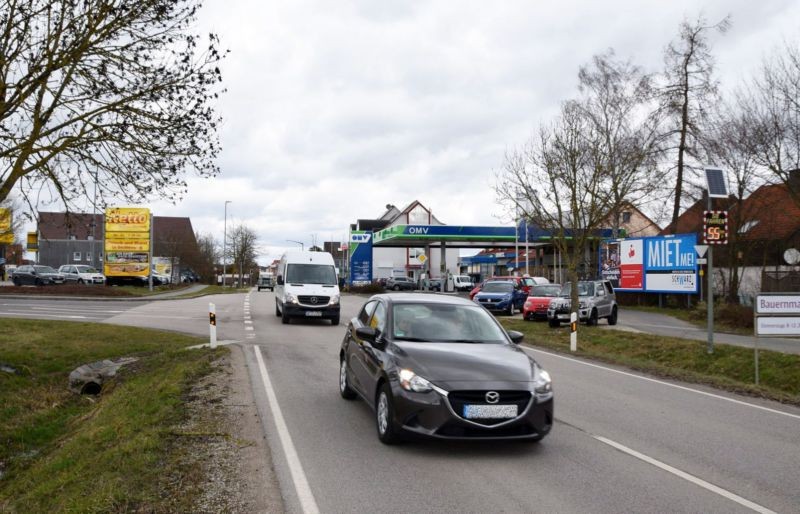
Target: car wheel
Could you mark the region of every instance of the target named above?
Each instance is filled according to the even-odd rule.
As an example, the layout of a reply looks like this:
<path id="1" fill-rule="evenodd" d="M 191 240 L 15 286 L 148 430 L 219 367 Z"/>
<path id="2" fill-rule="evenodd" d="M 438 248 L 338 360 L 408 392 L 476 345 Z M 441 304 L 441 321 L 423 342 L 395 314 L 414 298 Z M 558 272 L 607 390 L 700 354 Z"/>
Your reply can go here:
<path id="1" fill-rule="evenodd" d="M 38 278 L 36 278 L 34 284 L 36 286 L 42 286 L 43 284 L 43 282 Z"/>
<path id="2" fill-rule="evenodd" d="M 556 328 L 560 327 L 560 321 L 557 319 L 549 319 L 548 322 L 550 327 L 552 328 Z"/>
<path id="3" fill-rule="evenodd" d="M 78 279 L 77 283 L 81 285 L 85 284 L 84 283 L 84 280 L 82 279 Z"/>
<path id="4" fill-rule="evenodd" d="M 507 313 L 509 316 L 513 316 L 515 313 L 515 307 L 513 303 L 514 302 L 511 302 L 507 311 Z"/>
<path id="5" fill-rule="evenodd" d="M 18 278 L 12 278 L 12 281 L 13 285 L 19 287 L 21 284 Z"/>
<path id="6" fill-rule="evenodd" d="M 596 326 L 598 323 L 598 314 L 596 309 L 593 309 L 587 321 L 587 325 L 592 326 Z"/>
<path id="7" fill-rule="evenodd" d="M 383 443 L 389 445 L 396 444 L 400 440 L 393 420 L 394 416 L 392 396 L 390 387 L 388 383 L 384 383 L 381 388 L 377 396 L 375 408 L 376 418 L 376 424 L 379 440 Z"/>
<path id="8" fill-rule="evenodd" d="M 523 314 L 523 319 L 526 321 L 532 321 L 532 316 L 529 314 Z"/>
<path id="9" fill-rule="evenodd" d="M 331 318 L 331 324 L 334 326 L 338 326 L 340 323 L 340 318 L 341 317 L 337 316 L 333 318 Z"/>
<path id="10" fill-rule="evenodd" d="M 612 309 L 612 314 L 607 318 L 609 326 L 610 325 L 617 325 L 618 311 L 616 306 L 615 305 Z"/>
<path id="11" fill-rule="evenodd" d="M 400 286 L 399 285 L 395 285 L 393 288 L 394 291 L 398 291 L 400 290 Z"/>
<path id="12" fill-rule="evenodd" d="M 340 364 L 339 389 L 341 397 L 347 400 L 351 400 L 356 397 L 356 393 L 350 388 L 349 383 L 347 377 L 347 366 L 346 359 L 342 358 Z"/>
<path id="13" fill-rule="evenodd" d="M 275 315 L 278 317 L 282 316 L 281 315 L 281 313 L 279 309 L 277 299 L 275 302 Z"/>
<path id="14" fill-rule="evenodd" d="M 290 324 L 290 319 L 287 313 L 284 308 L 284 310 L 282 313 L 281 318 L 282 324 Z"/>

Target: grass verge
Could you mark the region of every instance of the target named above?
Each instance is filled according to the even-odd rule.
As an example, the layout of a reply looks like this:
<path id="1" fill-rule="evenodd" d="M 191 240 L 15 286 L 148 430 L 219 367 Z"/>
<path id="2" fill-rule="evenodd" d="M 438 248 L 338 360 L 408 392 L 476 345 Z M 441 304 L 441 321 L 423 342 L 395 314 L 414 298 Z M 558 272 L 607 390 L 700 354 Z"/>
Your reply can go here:
<path id="1" fill-rule="evenodd" d="M 800 406 L 800 356 L 765 350 L 759 351 L 760 385 L 754 385 L 754 350 L 717 343 L 713 355 L 708 355 L 705 350 L 705 342 L 695 341 L 592 327 L 579 326 L 578 335 L 578 351 L 574 355 L 628 367 L 663 377 L 704 384 L 739 393 L 766 398 Z M 523 332 L 528 344 L 569 354 L 569 328 L 550 329 L 546 323 L 504 319 L 500 320 L 506 328 Z"/>
<path id="2" fill-rule="evenodd" d="M 174 299 L 185 299 L 220 294 L 230 294 L 245 293 L 251 289 L 247 287 L 243 288 L 225 287 L 215 285 L 210 285 L 199 291 L 184 294 L 174 297 Z"/>
<path id="3" fill-rule="evenodd" d="M 147 512 L 190 511 L 194 498 L 189 494 L 177 495 L 165 489 L 171 484 L 198 479 L 195 470 L 181 469 L 178 439 L 175 429 L 184 419 L 184 396 L 192 384 L 210 372 L 212 362 L 226 350 L 184 351 L 183 347 L 200 342 L 198 338 L 151 330 L 87 323 L 0 319 L 0 362 L 19 370 L 16 374 L 0 372 L 0 512 Z M 115 380 L 105 385 L 103 394 L 96 399 L 75 395 L 66 388 L 69 372 L 83 363 L 122 356 L 138 356 L 139 362 L 121 370 Z M 181 487 L 178 491 L 193 489 Z"/>
<path id="4" fill-rule="evenodd" d="M 705 308 L 701 309 L 695 308 L 690 310 L 684 308 L 645 306 L 625 306 L 622 308 L 646 312 L 667 315 L 690 323 L 699 328 L 703 329 L 707 328 L 707 316 Z M 720 317 L 721 306 L 715 308 L 714 332 L 751 336 L 755 333 L 752 327 L 752 311 L 747 314 L 748 318 L 748 326 L 733 325 Z"/>

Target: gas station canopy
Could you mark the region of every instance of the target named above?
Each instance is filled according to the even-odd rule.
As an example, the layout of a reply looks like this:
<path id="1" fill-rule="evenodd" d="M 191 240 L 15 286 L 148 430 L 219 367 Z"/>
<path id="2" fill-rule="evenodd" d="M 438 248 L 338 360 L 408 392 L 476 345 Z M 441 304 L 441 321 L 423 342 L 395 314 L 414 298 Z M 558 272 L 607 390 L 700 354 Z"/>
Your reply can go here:
<path id="1" fill-rule="evenodd" d="M 377 247 L 411 247 L 438 246 L 443 241 L 448 248 L 499 247 L 513 246 L 516 239 L 515 227 L 458 226 L 441 225 L 396 225 L 373 233 L 373 245 Z"/>

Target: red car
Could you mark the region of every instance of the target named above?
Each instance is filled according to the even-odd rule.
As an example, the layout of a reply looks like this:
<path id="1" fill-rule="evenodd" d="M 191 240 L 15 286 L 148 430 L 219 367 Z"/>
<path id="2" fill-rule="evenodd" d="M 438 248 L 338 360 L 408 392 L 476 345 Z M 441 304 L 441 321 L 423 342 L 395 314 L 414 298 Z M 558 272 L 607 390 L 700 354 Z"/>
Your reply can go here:
<path id="1" fill-rule="evenodd" d="M 488 281 L 515 281 L 525 294 L 529 294 L 531 288 L 537 284 L 537 279 L 530 277 L 501 276 L 487 278 L 470 291 L 470 299 L 474 299 L 475 295 L 482 290 L 483 285 Z M 540 280 L 546 280 L 545 278 Z"/>
<path id="2" fill-rule="evenodd" d="M 561 287 L 559 284 L 548 284 L 544 285 L 538 285 L 533 287 L 527 298 L 523 308 L 523 318 L 527 321 L 538 319 L 546 320 L 548 308 L 551 300 L 560 295 Z"/>

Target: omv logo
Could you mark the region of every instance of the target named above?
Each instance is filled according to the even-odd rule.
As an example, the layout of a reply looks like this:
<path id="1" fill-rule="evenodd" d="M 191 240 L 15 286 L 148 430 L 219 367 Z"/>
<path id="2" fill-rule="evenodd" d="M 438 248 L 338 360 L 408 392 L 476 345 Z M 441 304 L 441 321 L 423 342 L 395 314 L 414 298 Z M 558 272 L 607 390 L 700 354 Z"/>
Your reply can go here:
<path id="1" fill-rule="evenodd" d="M 366 234 L 351 234 L 350 237 L 350 242 L 355 243 L 366 243 L 370 241 L 371 236 L 372 235 L 368 233 Z"/>

